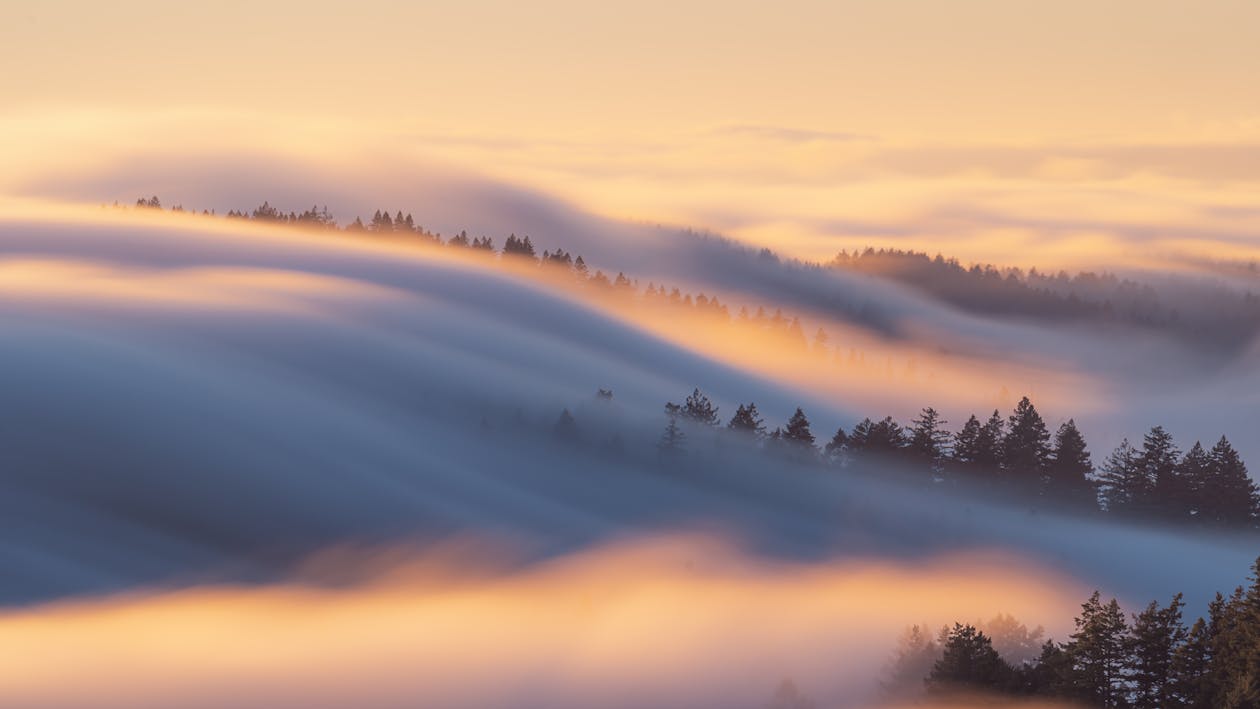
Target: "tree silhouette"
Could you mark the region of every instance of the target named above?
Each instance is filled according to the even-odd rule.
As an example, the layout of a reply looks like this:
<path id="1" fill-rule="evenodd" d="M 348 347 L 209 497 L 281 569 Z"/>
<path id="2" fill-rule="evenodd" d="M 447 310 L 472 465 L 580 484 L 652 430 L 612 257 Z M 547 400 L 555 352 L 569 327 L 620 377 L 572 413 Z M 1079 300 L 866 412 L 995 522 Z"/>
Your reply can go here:
<path id="1" fill-rule="evenodd" d="M 670 416 L 667 426 L 658 443 L 658 452 L 662 460 L 673 459 L 686 454 L 685 442 L 686 438 L 685 434 L 679 426 L 675 416 Z"/>
<path id="2" fill-rule="evenodd" d="M 1103 604 L 1099 592 L 1095 591 L 1088 601 L 1083 604 L 1081 615 L 1075 619 L 1076 629 L 1066 650 L 1078 675 L 1085 697 L 1103 707 L 1122 707 L 1126 689 L 1125 675 L 1127 626 L 1124 615 L 1115 599 Z"/>
<path id="3" fill-rule="evenodd" d="M 1213 524 L 1231 526 L 1254 525 L 1256 517 L 1258 502 L 1257 485 L 1250 479 L 1245 465 L 1236 451 L 1223 435 L 1209 454 L 1208 474 L 1198 495 L 1204 520 Z M 1260 683 L 1260 674 L 1256 679 Z"/>
<path id="4" fill-rule="evenodd" d="M 734 415 L 728 424 L 728 429 L 757 437 L 763 436 L 765 429 L 764 423 L 757 410 L 755 403 L 751 402 L 747 405 L 739 405 Z"/>
<path id="5" fill-rule="evenodd" d="M 1109 456 L 1102 467 L 1099 485 L 1100 495 L 1107 512 L 1117 514 L 1132 514 L 1143 497 L 1148 494 L 1146 480 L 1139 465 L 1137 452 L 1126 438 Z"/>
<path id="6" fill-rule="evenodd" d="M 1008 691 L 1013 685 L 1014 671 L 993 648 L 990 638 L 973 626 L 956 623 L 944 640 L 942 657 L 935 663 L 927 679 L 929 689 L 938 692 L 952 692 L 961 690 Z"/>
<path id="7" fill-rule="evenodd" d="M 1039 485 L 1046 472 L 1051 456 L 1051 450 L 1049 446 L 1050 434 L 1043 420 L 1027 396 L 1020 400 L 1008 421 L 1009 430 L 1002 442 L 1002 458 L 1004 467 L 1011 479 L 1026 483 Z"/>
<path id="8" fill-rule="evenodd" d="M 1182 622 L 1182 596 L 1177 594 L 1167 607 L 1160 607 L 1154 600 L 1140 613 L 1133 616 L 1133 623 L 1127 643 L 1127 650 L 1131 664 L 1132 706 L 1136 709 L 1159 709 L 1163 707 L 1173 706 L 1172 666 L 1176 649 L 1186 640 L 1186 630 Z"/>
<path id="9" fill-rule="evenodd" d="M 707 426 L 715 426 L 719 424 L 718 408 L 714 406 L 708 397 L 697 388 L 688 396 L 679 412 L 681 417 L 695 423 Z"/>
<path id="10" fill-rule="evenodd" d="M 1142 448 L 1136 460 L 1143 482 L 1142 494 L 1135 502 L 1138 513 L 1169 518 L 1184 518 L 1189 516 L 1189 499 L 1179 473 L 1179 452 L 1170 434 L 1162 426 L 1155 426 L 1144 436 Z"/>
<path id="11" fill-rule="evenodd" d="M 952 435 L 942 427 L 947 423 L 934 408 L 928 407 L 922 410 L 910 427 L 906 450 L 912 460 L 927 467 L 930 471 L 936 471 L 948 453 Z"/>
<path id="12" fill-rule="evenodd" d="M 1077 506 L 1087 506 L 1093 508 L 1096 504 L 1096 492 L 1090 478 L 1093 472 L 1092 460 L 1083 437 L 1073 419 L 1069 420 L 1061 425 L 1055 435 L 1054 444 L 1046 471 L 1046 492 L 1048 497 Z"/>
<path id="13" fill-rule="evenodd" d="M 783 440 L 798 449 L 813 451 L 815 439 L 810 429 L 810 424 L 802 409 L 798 407 L 790 418 L 782 435 Z"/>

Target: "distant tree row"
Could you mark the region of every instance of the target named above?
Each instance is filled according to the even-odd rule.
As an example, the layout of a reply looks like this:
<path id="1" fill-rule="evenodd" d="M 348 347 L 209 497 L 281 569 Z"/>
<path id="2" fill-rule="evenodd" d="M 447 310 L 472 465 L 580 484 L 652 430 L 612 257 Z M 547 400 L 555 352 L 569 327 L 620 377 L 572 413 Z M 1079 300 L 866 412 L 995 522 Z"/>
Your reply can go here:
<path id="1" fill-rule="evenodd" d="M 973 414 L 956 433 L 948 431 L 938 411 L 926 407 L 907 428 L 889 416 L 879 420 L 864 419 L 847 432 L 841 426 L 820 448 L 804 410 L 797 408 L 786 424 L 768 431 L 754 403 L 739 404 L 725 428 L 758 443 L 768 451 L 787 455 L 797 460 L 859 470 L 903 469 L 918 472 L 922 481 L 938 485 L 961 482 L 982 482 L 1045 501 L 1126 518 L 1221 527 L 1254 527 L 1260 519 L 1260 494 L 1240 456 L 1225 436 L 1208 450 L 1198 442 L 1182 455 L 1168 432 L 1158 425 L 1145 435 L 1140 450 L 1124 440 L 1096 472 L 1083 434 L 1070 418 L 1053 435 L 1032 402 L 1024 396 L 1005 419 L 997 410 L 983 422 Z M 658 446 L 663 457 L 677 458 L 685 452 L 686 431 L 678 423 L 693 427 L 718 428 L 718 408 L 697 388 L 680 404 L 665 404 L 668 426 Z"/>
<path id="2" fill-rule="evenodd" d="M 896 694 L 917 683 L 931 694 L 981 692 L 1004 695 L 1052 698 L 1095 707 L 1146 709 L 1191 708 L 1199 709 L 1260 707 L 1260 558 L 1253 565 L 1248 587 L 1239 586 L 1228 598 L 1218 593 L 1204 617 L 1187 626 L 1183 621 L 1183 599 L 1179 593 L 1163 606 L 1154 601 L 1128 619 L 1115 598 L 1105 602 L 1096 590 L 1083 605 L 1067 642 L 1046 641 L 1035 658 L 1014 657 L 1002 651 L 991 635 L 975 625 L 958 623 L 943 630 L 934 641 L 916 627 L 906 634 L 890 666 L 884 688 Z"/>
<path id="3" fill-rule="evenodd" d="M 1260 297 L 1249 291 L 1239 294 L 1226 287 L 1201 284 L 1192 292 L 1165 298 L 1153 287 L 1107 273 L 1082 272 L 1071 275 L 1062 270 L 1052 274 L 1032 269 L 1005 268 L 976 264 L 966 267 L 956 259 L 909 250 L 868 248 L 852 252 L 842 251 L 830 262 L 829 267 L 888 278 L 972 312 L 1056 320 L 1117 321 L 1179 333 L 1187 337 L 1235 347 L 1247 344 L 1260 332 Z"/>

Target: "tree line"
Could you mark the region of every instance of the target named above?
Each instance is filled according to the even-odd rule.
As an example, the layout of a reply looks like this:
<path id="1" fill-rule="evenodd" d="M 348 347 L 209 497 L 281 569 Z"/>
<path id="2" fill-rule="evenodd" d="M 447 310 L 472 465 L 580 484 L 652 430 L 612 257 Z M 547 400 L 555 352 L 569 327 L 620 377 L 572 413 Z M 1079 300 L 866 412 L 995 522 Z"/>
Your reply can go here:
<path id="1" fill-rule="evenodd" d="M 1164 606 L 1153 600 L 1139 612 L 1126 616 L 1116 599 L 1104 600 L 1097 590 L 1083 603 L 1066 643 L 1047 639 L 1034 659 L 1012 659 L 997 648 L 992 636 L 973 624 L 956 623 L 931 639 L 916 626 L 904 637 L 890 665 L 884 689 L 895 694 L 916 683 L 930 694 L 944 695 L 967 692 L 1058 699 L 1096 707 L 1144 709 L 1192 708 L 1201 709 L 1260 707 L 1260 562 L 1257 558 L 1246 586 L 1239 586 L 1228 596 L 1217 593 L 1206 614 L 1187 626 L 1183 619 L 1184 602 L 1178 593 Z"/>
<path id="2" fill-rule="evenodd" d="M 1036 269 L 998 268 L 990 264 L 963 266 L 957 259 L 910 250 L 870 247 L 852 252 L 840 251 L 826 267 L 888 278 L 971 312 L 1062 321 L 1117 322 L 1174 333 L 1198 345 L 1210 343 L 1232 348 L 1246 346 L 1260 331 L 1260 297 L 1249 290 L 1240 294 L 1220 284 L 1199 283 L 1185 293 L 1161 292 L 1151 286 L 1106 272 L 1046 273 Z"/>
<path id="3" fill-rule="evenodd" d="M 1260 520 L 1260 491 L 1250 477 L 1244 460 L 1224 435 L 1210 449 L 1197 442 L 1183 454 L 1163 426 L 1154 426 L 1136 447 L 1125 438 L 1096 470 L 1084 436 L 1072 418 L 1063 423 L 1053 434 L 1029 397 L 1023 397 L 1006 418 L 996 409 L 985 421 L 972 414 L 956 432 L 948 430 L 940 413 L 928 406 L 906 427 L 890 416 L 877 420 L 865 418 L 847 431 L 841 426 L 820 446 L 807 416 L 799 406 L 785 424 L 768 431 L 755 403 L 739 404 L 724 429 L 754 442 L 764 450 L 804 462 L 858 470 L 906 470 L 935 485 L 976 482 L 1010 491 L 1032 501 L 1043 501 L 1114 517 L 1223 528 L 1255 528 Z M 687 429 L 720 428 L 718 409 L 698 387 L 681 403 L 666 402 L 667 425 L 657 447 L 663 460 L 677 460 L 687 454 Z"/>

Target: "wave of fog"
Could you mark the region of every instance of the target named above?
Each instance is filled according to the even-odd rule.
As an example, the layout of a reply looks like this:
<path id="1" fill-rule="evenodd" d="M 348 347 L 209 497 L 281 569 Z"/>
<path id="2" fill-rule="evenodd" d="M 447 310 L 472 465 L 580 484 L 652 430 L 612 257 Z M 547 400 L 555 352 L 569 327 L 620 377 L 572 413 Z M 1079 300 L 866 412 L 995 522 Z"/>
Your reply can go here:
<path id="1" fill-rule="evenodd" d="M 916 621 L 942 624 L 953 618 L 985 618 L 998 605 L 1024 618 L 1054 620 L 1072 613 L 1077 587 L 1013 558 L 950 557 L 916 565 L 863 559 L 824 566 L 753 559 L 711 539 L 671 537 L 593 548 L 545 563 L 511 569 L 499 548 L 455 542 L 425 556 L 383 554 L 383 561 L 360 548 L 325 554 L 302 569 L 303 579 L 354 575 L 346 564 L 376 563 L 375 573 L 350 585 L 315 587 L 298 583 L 261 587 L 211 586 L 177 592 L 125 596 L 0 615 L 5 643 L 23 649 L 0 663 L 0 703 L 28 707 L 341 707 L 347 706 L 538 707 L 763 707 L 785 676 L 823 707 L 869 706 L 876 700 L 872 678 L 879 675 L 911 607 Z M 470 569 L 468 559 L 498 559 Z M 64 681 L 71 666 L 75 682 Z"/>
<path id="2" fill-rule="evenodd" d="M 1222 352 L 1150 331 L 989 318 L 964 313 L 907 288 L 856 274 L 808 268 L 770 258 L 728 241 L 670 229 L 608 220 L 531 190 L 484 179 L 443 166 L 422 167 L 387 156 L 374 165 L 309 162 L 259 154 L 222 154 L 214 156 L 136 157 L 92 170 L 50 174 L 18 186 L 25 194 L 85 201 L 134 200 L 136 195 L 158 193 L 170 204 L 220 210 L 248 208 L 267 198 L 289 210 L 327 203 L 342 220 L 383 207 L 413 211 L 427 227 L 449 234 L 461 229 L 492 236 L 500 244 L 508 233 L 531 234 L 541 248 L 563 248 L 583 255 L 592 265 L 638 278 L 721 295 L 731 305 L 767 306 L 803 316 L 807 328 L 825 326 L 834 337 L 854 333 L 885 342 L 892 353 L 916 348 L 927 356 L 943 354 L 962 360 L 963 367 L 992 374 L 1017 363 L 1024 371 L 1003 372 L 1002 381 L 980 390 L 968 383 L 941 397 L 935 392 L 897 391 L 881 402 L 856 392 L 853 403 L 865 415 L 892 414 L 907 420 L 921 405 L 932 404 L 957 424 L 968 415 L 1011 404 L 999 395 L 1002 389 L 1032 394 L 1054 424 L 1073 416 L 1084 426 L 1099 460 L 1125 436 L 1135 436 L 1159 423 L 1173 432 L 1183 446 L 1228 435 L 1248 459 L 1260 460 L 1260 445 L 1249 424 L 1260 411 L 1259 363 L 1253 350 Z M 1141 279 L 1156 283 L 1167 301 L 1193 297 L 1203 287 L 1196 277 L 1175 274 L 1189 262 L 1172 263 L 1167 273 L 1152 272 L 1144 259 Z M 283 268 L 318 268 L 306 247 L 272 248 L 265 265 Z M 241 241 L 227 249 L 207 245 L 217 258 L 236 263 Z M 152 258 L 169 261 L 171 253 L 164 249 Z M 1125 263 L 1107 263 L 1104 267 L 1125 271 Z M 86 246 L 81 242 L 67 248 L 71 253 Z M 937 381 L 956 377 L 947 369 Z M 28 241 L 43 242 L 45 237 L 31 234 Z"/>
<path id="3" fill-rule="evenodd" d="M 452 684 L 449 706 L 485 705 L 501 692 L 538 698 L 538 704 L 633 696 L 656 705 L 694 705 L 699 698 L 761 701 L 779 674 L 794 673 L 823 699 L 851 696 L 901 626 L 924 618 L 955 567 L 915 570 L 925 560 L 991 549 L 1028 565 L 983 561 L 969 583 L 992 582 L 938 615 L 1029 610 L 1028 622 L 1063 623 L 1088 588 L 1098 586 L 1135 604 L 1183 590 L 1197 611 L 1212 592 L 1239 583 L 1254 551 L 1245 540 L 1174 535 L 1054 516 L 776 463 L 696 434 L 690 463 L 670 470 L 655 460 L 661 404 L 700 384 L 729 412 L 736 400 L 754 399 L 776 420 L 802 400 L 798 389 L 657 338 L 599 308 L 489 264 L 381 244 L 189 219 L 97 217 L 90 221 L 11 219 L 0 224 L 0 567 L 6 570 L 3 601 L 30 604 L 76 595 L 146 588 L 292 581 L 303 558 L 339 544 L 420 548 L 470 535 L 511 549 L 525 592 L 509 581 L 474 587 L 464 616 L 442 610 L 458 596 L 356 586 L 344 592 L 272 587 L 194 591 L 145 600 L 34 609 L 0 620 L 0 635 L 31 639 L 14 696 L 65 706 L 100 698 L 53 692 L 54 648 L 92 658 L 134 621 L 137 639 L 115 663 L 87 662 L 84 680 L 134 706 L 150 697 L 112 692 L 133 667 L 169 680 L 150 684 L 154 705 L 194 689 L 207 703 L 311 704 L 288 688 L 294 672 L 345 666 L 311 689 L 329 701 L 375 686 L 383 704 L 434 676 Z M 737 545 L 739 552 L 689 546 L 684 565 L 745 563 L 757 570 L 674 583 L 650 553 L 643 575 L 628 574 L 605 545 L 620 539 L 698 529 Z M 852 420 L 846 401 L 814 402 L 809 410 L 819 432 Z M 588 586 L 591 612 L 552 626 L 536 607 L 566 614 L 586 601 L 554 591 Z M 215 638 L 173 654 L 162 637 L 173 626 Z M 556 441 L 551 425 L 566 406 L 577 415 L 579 443 Z M 895 579 L 861 586 L 865 566 L 849 560 L 889 560 Z M 501 647 L 505 682 L 485 683 L 485 647 Z M 886 592 L 891 600 L 869 625 L 851 610 Z M 468 621 L 468 644 L 454 631 L 424 635 L 437 618 Z M 259 637 L 249 628 L 278 605 L 291 610 Z M 261 639 L 277 643 L 275 664 L 242 650 Z M 662 633 L 695 617 L 693 646 Z M 684 673 L 679 647 L 715 661 Z M 640 655 L 648 673 L 621 674 L 621 661 Z M 608 591 L 608 579 L 625 581 L 625 597 Z M 591 396 L 600 386 L 616 392 L 612 403 Z M 566 670 L 544 671 L 541 662 L 555 658 Z M 1034 610 L 1051 597 L 1053 613 Z"/>

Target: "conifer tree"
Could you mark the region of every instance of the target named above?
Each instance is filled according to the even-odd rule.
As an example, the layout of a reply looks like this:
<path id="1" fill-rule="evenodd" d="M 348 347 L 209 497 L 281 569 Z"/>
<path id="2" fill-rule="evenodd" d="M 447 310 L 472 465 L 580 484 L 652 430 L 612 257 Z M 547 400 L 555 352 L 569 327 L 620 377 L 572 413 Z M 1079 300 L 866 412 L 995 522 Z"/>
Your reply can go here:
<path id="1" fill-rule="evenodd" d="M 923 409 L 912 425 L 905 449 L 913 461 L 928 467 L 934 471 L 939 469 L 941 463 L 948 453 L 951 436 L 943 427 L 946 423 L 935 409 L 928 407 Z"/>
<path id="2" fill-rule="evenodd" d="M 751 402 L 747 405 L 738 405 L 736 412 L 727 425 L 730 430 L 760 438 L 764 434 L 765 428 L 764 423 L 757 410 L 755 403 Z"/>
<path id="3" fill-rule="evenodd" d="M 1133 615 L 1133 623 L 1127 643 L 1131 666 L 1132 706 L 1136 709 L 1156 709 L 1173 706 L 1172 668 L 1175 654 L 1185 641 L 1187 632 L 1182 622 L 1182 595 L 1177 593 L 1167 607 L 1161 607 L 1153 600 L 1141 613 Z"/>
<path id="4" fill-rule="evenodd" d="M 1092 460 L 1083 437 L 1073 419 L 1069 420 L 1061 425 L 1056 433 L 1046 475 L 1046 490 L 1049 497 L 1072 505 L 1092 508 L 1096 507 L 1096 493 L 1090 477 L 1093 472 Z"/>
<path id="5" fill-rule="evenodd" d="M 1002 443 L 1002 457 L 1003 467 L 1010 479 L 1029 484 L 1039 485 L 1046 472 L 1050 458 L 1051 451 L 1049 443 L 1051 437 L 1046 425 L 1027 396 L 1020 400 L 1008 421 L 1009 429 Z"/>
<path id="6" fill-rule="evenodd" d="M 828 443 L 825 444 L 823 454 L 826 461 L 834 463 L 838 463 L 842 462 L 844 454 L 847 448 L 848 441 L 848 437 L 842 427 L 838 427 L 836 432 Z"/>
<path id="7" fill-rule="evenodd" d="M 686 450 L 685 443 L 686 437 L 677 421 L 677 417 L 670 415 L 668 424 L 658 443 L 658 452 L 662 460 L 673 459 L 685 455 Z"/>
<path id="8" fill-rule="evenodd" d="M 1222 437 L 1209 453 L 1208 473 L 1203 488 L 1198 492 L 1205 522 L 1225 526 L 1250 526 L 1255 525 L 1258 501 L 1257 485 L 1250 479 L 1246 467 L 1237 452 L 1226 438 Z"/>
<path id="9" fill-rule="evenodd" d="M 786 428 L 783 433 L 783 439 L 798 448 L 813 451 L 815 439 L 810 429 L 810 424 L 802 409 L 798 407 L 789 420 Z"/>
<path id="10" fill-rule="evenodd" d="M 950 469 L 955 472 L 963 474 L 971 474 L 976 472 L 979 439 L 982 427 L 977 417 L 973 413 L 955 435 L 951 449 L 950 462 Z"/>
<path id="11" fill-rule="evenodd" d="M 1137 503 L 1146 493 L 1146 480 L 1142 474 L 1137 461 L 1138 454 L 1128 440 L 1124 439 L 1121 443 L 1110 455 L 1102 467 L 1099 485 L 1101 499 L 1108 513 L 1117 514 L 1130 514 L 1135 510 Z"/>
<path id="12" fill-rule="evenodd" d="M 973 690 L 993 692 L 1006 692 L 1013 686 L 1014 671 L 993 648 L 990 638 L 973 626 L 956 623 L 945 639 L 941 658 L 934 665 L 927 679 L 929 690 L 951 692 L 962 690 Z"/>
<path id="13" fill-rule="evenodd" d="M 1210 709 L 1211 705 L 1209 699 L 1213 692 L 1209 677 L 1211 662 L 1211 635 L 1208 624 L 1201 617 L 1192 624 L 1186 635 L 1185 641 L 1174 650 L 1170 671 L 1168 692 L 1170 697 L 1168 706 L 1198 709 Z"/>
<path id="14" fill-rule="evenodd" d="M 991 416 L 981 428 L 977 437 L 975 448 L 974 466 L 977 471 L 983 474 L 995 474 L 1000 470 L 1003 458 L 1003 443 L 1005 436 L 1005 422 L 998 410 L 994 410 Z"/>
<path id="15" fill-rule="evenodd" d="M 1104 707 L 1121 707 L 1126 691 L 1126 679 L 1124 673 L 1127 658 L 1126 647 L 1127 626 L 1124 615 L 1115 599 L 1107 603 L 1102 602 L 1099 592 L 1095 591 L 1087 602 L 1082 605 L 1082 613 L 1075 620 L 1076 629 L 1065 649 L 1072 659 L 1083 693 L 1088 700 Z"/>
<path id="16" fill-rule="evenodd" d="M 695 387 L 692 394 L 688 396 L 678 413 L 683 419 L 706 426 L 715 426 L 719 424 L 718 408 L 714 406 L 708 397 Z"/>
<path id="17" fill-rule="evenodd" d="M 1171 519 L 1183 519 L 1189 516 L 1188 502 L 1178 465 L 1180 454 L 1170 434 L 1160 426 L 1155 426 L 1144 436 L 1142 448 L 1136 461 L 1143 479 L 1146 496 L 1135 501 L 1141 513 Z"/>
<path id="18" fill-rule="evenodd" d="M 1211 464 L 1210 456 L 1199 441 L 1196 441 L 1188 452 L 1187 451 L 1178 464 L 1178 474 L 1183 482 L 1188 514 L 1197 522 L 1201 523 L 1205 521 L 1202 497 L 1204 491 L 1209 485 L 1208 478 L 1210 474 Z"/>

